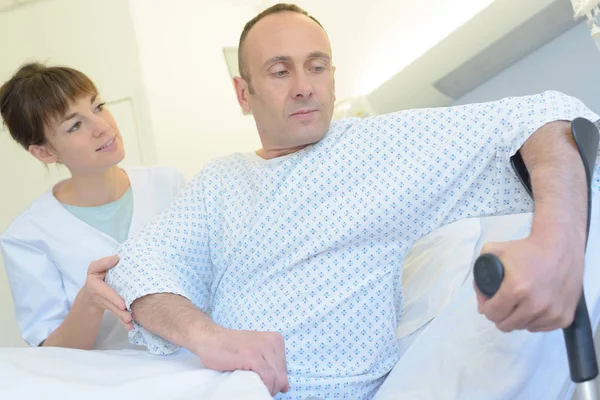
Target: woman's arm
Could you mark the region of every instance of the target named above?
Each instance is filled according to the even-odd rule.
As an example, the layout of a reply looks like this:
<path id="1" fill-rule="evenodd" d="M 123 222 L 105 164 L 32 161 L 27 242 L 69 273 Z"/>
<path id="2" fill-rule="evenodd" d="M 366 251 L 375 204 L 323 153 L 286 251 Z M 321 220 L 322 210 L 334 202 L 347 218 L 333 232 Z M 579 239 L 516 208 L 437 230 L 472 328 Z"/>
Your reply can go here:
<path id="1" fill-rule="evenodd" d="M 115 266 L 118 260 L 118 256 L 110 256 L 97 261 L 91 264 L 88 270 L 86 282 L 76 297 L 73 304 L 66 317 L 59 327 L 50 334 L 40 345 L 72 348 L 88 350 L 93 349 L 104 312 L 108 309 L 118 316 L 127 329 L 133 328 L 132 318 L 129 312 L 125 311 L 125 303 L 104 281 L 107 270 Z"/>
<path id="2" fill-rule="evenodd" d="M 104 309 L 110 309 L 118 315 L 122 321 L 129 321 L 131 327 L 131 315 L 127 312 L 119 313 L 119 306 L 124 307 L 124 302 L 103 281 L 106 271 L 116 264 L 118 257 L 114 256 L 97 261 L 89 268 L 85 284 L 78 294 L 71 307 L 59 271 L 45 251 L 37 246 L 16 236 L 5 234 L 0 239 L 3 260 L 15 307 L 15 315 L 22 338 L 31 346 L 55 346 L 85 349 L 91 349 L 95 342 Z"/>
<path id="3" fill-rule="evenodd" d="M 65 319 L 39 346 L 65 347 L 88 350 L 92 349 L 95 343 L 97 335 L 104 311 L 94 306 L 89 300 L 83 289 L 77 295 L 73 304 Z"/>

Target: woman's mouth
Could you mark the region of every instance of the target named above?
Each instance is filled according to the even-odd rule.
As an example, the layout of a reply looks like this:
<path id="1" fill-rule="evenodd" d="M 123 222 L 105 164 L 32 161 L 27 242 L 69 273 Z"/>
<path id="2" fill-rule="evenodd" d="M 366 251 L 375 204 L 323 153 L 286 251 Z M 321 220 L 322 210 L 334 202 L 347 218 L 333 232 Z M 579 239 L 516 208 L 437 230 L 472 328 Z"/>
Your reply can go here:
<path id="1" fill-rule="evenodd" d="M 100 151 L 104 150 L 108 148 L 116 142 L 116 134 L 112 139 L 96 150 L 96 151 Z"/>

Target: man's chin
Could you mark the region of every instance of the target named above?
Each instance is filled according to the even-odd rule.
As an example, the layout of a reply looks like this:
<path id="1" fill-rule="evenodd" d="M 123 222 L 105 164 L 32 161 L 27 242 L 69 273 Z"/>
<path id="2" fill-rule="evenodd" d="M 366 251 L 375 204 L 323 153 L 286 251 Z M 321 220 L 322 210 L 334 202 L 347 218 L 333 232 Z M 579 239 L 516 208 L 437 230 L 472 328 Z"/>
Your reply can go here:
<path id="1" fill-rule="evenodd" d="M 297 137 L 299 138 L 298 145 L 300 146 L 305 145 L 311 145 L 317 143 L 322 140 L 325 136 L 327 132 L 311 132 L 307 133 L 299 133 Z"/>
<path id="2" fill-rule="evenodd" d="M 317 142 L 324 138 L 326 136 L 329 126 L 328 124 L 318 123 L 320 124 L 311 124 L 311 126 L 304 126 L 296 128 L 296 137 L 305 139 L 309 144 Z"/>

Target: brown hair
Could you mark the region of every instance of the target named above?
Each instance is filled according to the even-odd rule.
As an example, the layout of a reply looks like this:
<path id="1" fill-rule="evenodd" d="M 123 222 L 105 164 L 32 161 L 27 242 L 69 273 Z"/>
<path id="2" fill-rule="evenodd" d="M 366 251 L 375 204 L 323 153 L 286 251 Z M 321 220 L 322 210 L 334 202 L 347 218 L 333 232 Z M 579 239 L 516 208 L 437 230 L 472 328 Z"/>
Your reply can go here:
<path id="1" fill-rule="evenodd" d="M 27 150 L 32 145 L 41 145 L 46 144 L 45 128 L 49 126 L 53 119 L 60 118 L 67 112 L 70 104 L 84 95 L 97 95 L 97 90 L 94 84 L 86 75 L 79 71 L 68 67 L 60 66 L 49 67 L 37 62 L 23 65 L 0 89 L 0 114 L 13 139 Z"/>
<path id="2" fill-rule="evenodd" d="M 266 16 L 283 12 L 292 12 L 301 14 L 307 16 L 315 22 L 322 28 L 324 29 L 320 22 L 317 19 L 310 15 L 303 9 L 294 4 L 279 3 L 266 9 L 257 15 L 251 20 L 247 22 L 240 36 L 238 48 L 238 66 L 241 77 L 248 82 L 251 93 L 252 91 L 250 83 L 250 77 L 247 66 L 244 59 L 243 50 L 244 43 L 249 32 L 253 26 Z"/>

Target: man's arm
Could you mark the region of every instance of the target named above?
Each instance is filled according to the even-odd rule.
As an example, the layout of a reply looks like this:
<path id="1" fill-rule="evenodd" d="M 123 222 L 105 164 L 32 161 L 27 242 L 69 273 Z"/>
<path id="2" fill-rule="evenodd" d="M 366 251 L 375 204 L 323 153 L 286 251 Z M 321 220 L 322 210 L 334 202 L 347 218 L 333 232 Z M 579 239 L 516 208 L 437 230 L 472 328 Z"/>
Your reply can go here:
<path id="1" fill-rule="evenodd" d="M 280 392 L 286 393 L 289 389 L 283 336 L 276 332 L 237 331 L 223 328 L 212 321 L 208 316 L 193 305 L 187 298 L 173 294 L 163 293 L 145 296 L 134 301 L 131 306 L 134 319 L 149 331 L 179 346 L 186 348 L 198 356 L 207 368 L 222 371 L 247 370 L 257 372 L 273 396 Z"/>
<path id="2" fill-rule="evenodd" d="M 544 125 L 525 142 L 520 151 L 530 175 L 534 199 L 534 215 L 531 233 L 526 239 L 501 243 L 488 243 L 481 252 L 497 254 L 505 266 L 505 278 L 498 292 L 492 299 L 487 300 L 478 292 L 480 311 L 502 330 L 527 329 L 531 331 L 547 331 L 569 326 L 573 319 L 576 306 L 582 292 L 582 288 L 587 212 L 587 196 L 585 171 L 570 130 L 570 122 L 559 121 Z"/>
<path id="3" fill-rule="evenodd" d="M 209 235 L 211 220 L 204 205 L 205 193 L 205 181 L 210 173 L 206 168 L 179 195 L 169 208 L 148 225 L 136 236 L 127 240 L 118 250 L 120 263 L 106 273 L 106 283 L 122 297 L 128 310 L 132 311 L 135 323 L 129 337 L 133 343 L 146 346 L 153 354 L 164 354 L 176 350 L 179 345 L 197 354 L 208 368 L 222 371 L 249 370 L 258 373 L 271 392 L 275 394 L 288 388 L 283 338 L 279 333 L 234 331 L 222 328 L 216 324 L 202 311 L 210 308 L 211 288 L 213 277 L 213 267 L 210 255 Z"/>

